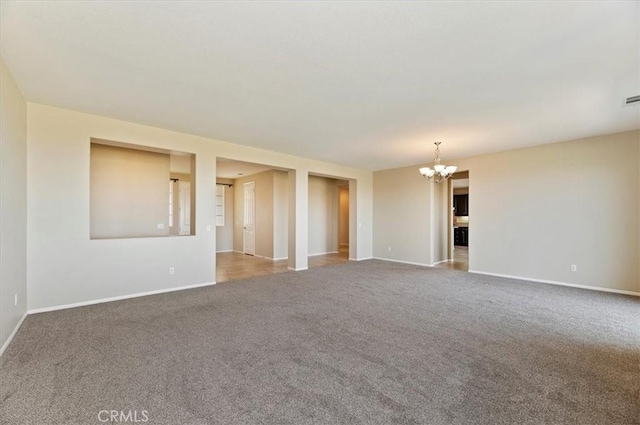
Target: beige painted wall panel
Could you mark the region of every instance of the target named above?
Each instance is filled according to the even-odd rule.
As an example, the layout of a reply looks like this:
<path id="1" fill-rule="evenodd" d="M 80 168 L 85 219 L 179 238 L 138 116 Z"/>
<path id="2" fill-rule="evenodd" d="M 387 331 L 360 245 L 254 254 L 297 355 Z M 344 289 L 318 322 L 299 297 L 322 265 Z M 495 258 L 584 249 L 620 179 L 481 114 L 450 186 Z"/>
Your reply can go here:
<path id="1" fill-rule="evenodd" d="M 273 193 L 273 172 L 270 172 L 262 182 L 256 184 L 256 228 L 261 230 L 257 230 L 256 249 L 257 254 L 267 258 L 273 258 L 273 236 L 274 232 L 273 221 L 273 204 L 274 200 Z"/>
<path id="2" fill-rule="evenodd" d="M 2 347 L 27 309 L 27 105 L 25 100 L 4 62 L 0 58 L 0 347 Z M 14 304 L 14 295 L 18 295 L 18 305 Z"/>
<path id="3" fill-rule="evenodd" d="M 473 218 L 470 228 L 470 268 L 475 270 L 601 287 L 633 291 L 640 291 L 637 267 L 628 267 L 638 259 L 639 186 L 638 181 L 639 164 L 637 160 L 639 146 L 638 131 L 554 144 L 475 158 L 468 162 L 473 187 L 469 195 L 469 208 Z M 570 272 L 571 263 L 578 265 L 578 272 Z"/>
<path id="4" fill-rule="evenodd" d="M 340 187 L 339 190 L 339 241 L 340 245 L 349 245 L 349 192 L 348 187 Z"/>
<path id="5" fill-rule="evenodd" d="M 396 169 L 374 172 L 374 253 L 375 257 L 428 265 L 431 259 L 431 223 L 430 200 L 432 183 L 424 179 L 419 173 L 415 166 Z"/>
<path id="6" fill-rule="evenodd" d="M 273 206 L 274 210 L 273 217 L 273 259 L 284 259 L 288 257 L 288 229 L 289 195 L 289 190 L 288 173 L 283 171 L 276 170 L 274 173 L 274 182 L 273 191 L 274 197 Z"/>
<path id="7" fill-rule="evenodd" d="M 169 218 L 169 197 L 170 159 L 168 154 L 164 154 L 133 149 L 102 145 L 94 143 L 91 146 L 91 158 L 90 171 L 91 175 L 90 200 L 91 228 L 90 237 L 94 239 L 165 236 L 170 235 Z M 162 229 L 157 228 L 161 225 Z"/>
<path id="8" fill-rule="evenodd" d="M 308 195 L 309 202 L 308 213 L 308 224 L 309 228 L 308 251 L 309 255 L 313 255 L 329 253 L 338 251 L 338 189 L 336 184 L 336 180 L 315 176 L 309 176 Z"/>

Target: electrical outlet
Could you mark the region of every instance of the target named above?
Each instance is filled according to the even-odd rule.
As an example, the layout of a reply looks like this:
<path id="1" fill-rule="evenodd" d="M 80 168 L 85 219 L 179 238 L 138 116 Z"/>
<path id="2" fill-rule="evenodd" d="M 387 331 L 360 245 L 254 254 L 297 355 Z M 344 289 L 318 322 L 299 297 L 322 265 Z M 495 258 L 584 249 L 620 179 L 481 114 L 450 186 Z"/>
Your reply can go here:
<path id="1" fill-rule="evenodd" d="M 392 248 L 391 250 L 391 246 L 388 247 L 388 252 L 391 252 Z"/>
<path id="2" fill-rule="evenodd" d="M 571 265 L 571 271 L 573 272 L 577 272 L 577 265 Z"/>
<path id="3" fill-rule="evenodd" d="M 209 232 L 211 231 L 211 225 L 207 225 L 206 227 L 206 231 Z"/>
<path id="4" fill-rule="evenodd" d="M 161 230 L 164 229 L 165 226 L 164 223 L 157 223 L 157 228 Z"/>
<path id="5" fill-rule="evenodd" d="M 169 269 L 169 273 L 170 275 L 174 275 L 175 273 L 175 269 L 174 267 L 170 267 Z"/>
<path id="6" fill-rule="evenodd" d="M 18 304 L 18 294 L 16 294 L 18 293 L 14 294 L 14 305 L 17 306 Z"/>

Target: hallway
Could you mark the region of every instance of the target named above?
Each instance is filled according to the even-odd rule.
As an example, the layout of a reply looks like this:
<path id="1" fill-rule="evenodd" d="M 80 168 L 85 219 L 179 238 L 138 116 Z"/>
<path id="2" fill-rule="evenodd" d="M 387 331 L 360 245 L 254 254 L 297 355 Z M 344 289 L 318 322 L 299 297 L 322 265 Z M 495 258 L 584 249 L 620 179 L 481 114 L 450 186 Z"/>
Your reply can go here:
<path id="1" fill-rule="evenodd" d="M 453 253 L 453 259 L 450 261 L 444 262 L 436 265 L 436 267 L 441 268 L 451 269 L 464 271 L 468 271 L 469 266 L 468 253 L 468 247 L 462 246 L 455 246 Z"/>
<path id="2" fill-rule="evenodd" d="M 227 252 L 216 254 L 217 261 L 216 282 L 221 283 L 235 280 L 281 273 L 288 271 L 288 259 L 275 261 L 243 254 L 238 252 Z M 343 251 L 339 253 L 314 256 L 309 257 L 308 262 L 308 267 L 311 268 L 342 263 L 348 261 L 348 252 Z"/>

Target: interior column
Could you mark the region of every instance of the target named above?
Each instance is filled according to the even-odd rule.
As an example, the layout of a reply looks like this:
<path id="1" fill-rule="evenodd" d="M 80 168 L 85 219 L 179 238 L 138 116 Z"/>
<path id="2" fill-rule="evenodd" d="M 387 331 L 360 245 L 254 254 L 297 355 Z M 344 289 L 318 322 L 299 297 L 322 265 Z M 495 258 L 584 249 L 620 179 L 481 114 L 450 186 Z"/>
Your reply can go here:
<path id="1" fill-rule="evenodd" d="M 359 258 L 358 253 L 358 235 L 361 227 L 358 220 L 357 207 L 357 197 L 358 193 L 357 188 L 357 181 L 352 179 L 349 182 L 349 260 L 356 260 Z"/>
<path id="2" fill-rule="evenodd" d="M 288 268 L 295 271 L 306 270 L 308 267 L 308 170 L 289 170 L 289 221 L 288 244 Z"/>

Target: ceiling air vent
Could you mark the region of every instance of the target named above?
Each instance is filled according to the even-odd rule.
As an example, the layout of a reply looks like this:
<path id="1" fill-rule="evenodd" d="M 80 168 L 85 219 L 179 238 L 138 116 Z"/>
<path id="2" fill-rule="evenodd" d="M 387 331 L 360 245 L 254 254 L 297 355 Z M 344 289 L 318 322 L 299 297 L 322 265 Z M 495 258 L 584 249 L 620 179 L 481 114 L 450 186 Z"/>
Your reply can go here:
<path id="1" fill-rule="evenodd" d="M 636 96 L 628 97 L 626 100 L 625 104 L 628 105 L 637 104 L 635 103 L 640 103 L 640 95 L 638 95 Z"/>

